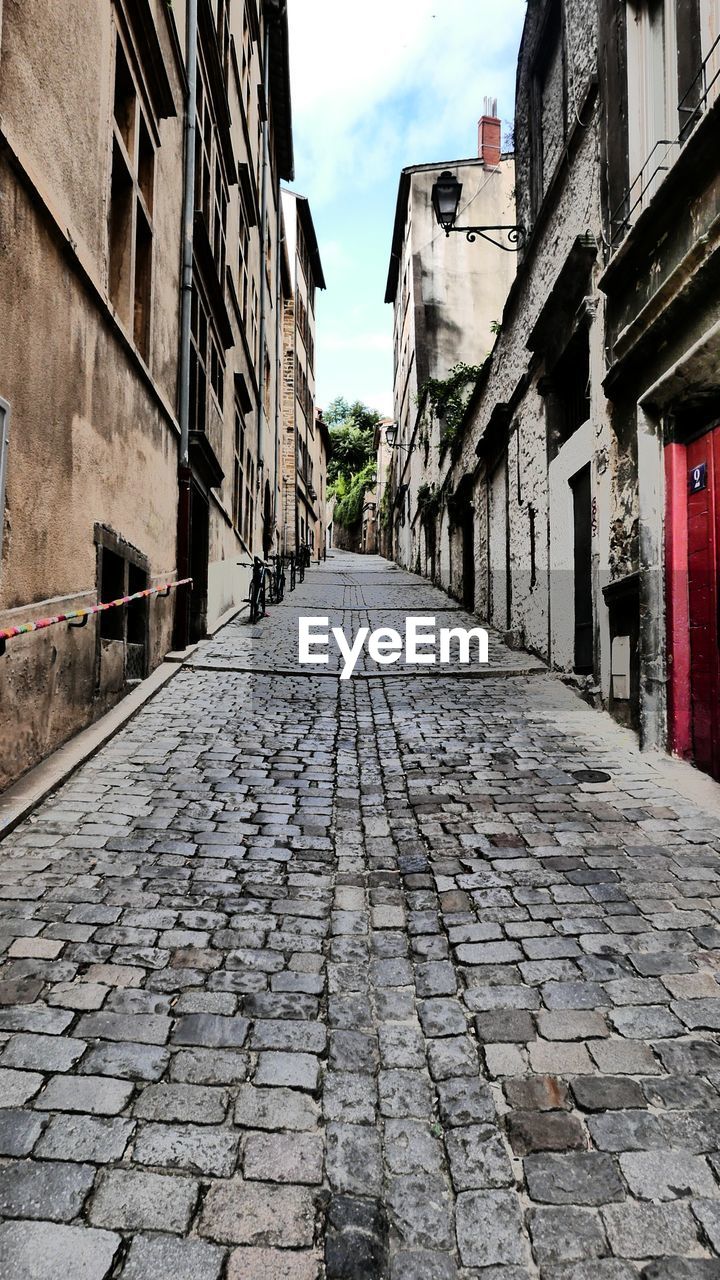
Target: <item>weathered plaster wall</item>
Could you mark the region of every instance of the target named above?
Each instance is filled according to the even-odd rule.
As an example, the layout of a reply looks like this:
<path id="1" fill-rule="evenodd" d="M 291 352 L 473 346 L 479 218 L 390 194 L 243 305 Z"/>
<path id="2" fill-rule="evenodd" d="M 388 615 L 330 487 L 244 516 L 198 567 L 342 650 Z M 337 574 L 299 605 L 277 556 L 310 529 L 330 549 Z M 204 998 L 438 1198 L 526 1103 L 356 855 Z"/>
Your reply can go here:
<path id="1" fill-rule="evenodd" d="M 108 300 L 107 233 L 110 163 L 113 7 L 74 0 L 60 6 L 5 0 L 0 55 L 0 188 L 0 293 L 4 302 L 0 335 L 0 394 L 11 403 L 12 427 L 8 463 L 3 556 L 0 568 L 0 625 L 13 625 L 97 601 L 95 524 L 109 528 L 147 560 L 151 586 L 174 577 L 176 560 L 178 431 L 175 416 L 178 333 L 179 248 L 183 141 L 181 115 L 162 121 L 155 165 L 153 291 L 149 355 L 143 361 Z M 0 664 L 0 717 L 13 728 L 0 752 L 0 788 L 115 702 L 123 688 L 122 660 L 105 644 L 98 662 L 98 620 L 77 631 L 62 625 L 11 640 Z M 155 666 L 171 646 L 173 596 L 149 601 L 149 666 Z M 181 113 L 182 91 L 164 17 L 159 16 L 158 29 L 177 106 Z"/>

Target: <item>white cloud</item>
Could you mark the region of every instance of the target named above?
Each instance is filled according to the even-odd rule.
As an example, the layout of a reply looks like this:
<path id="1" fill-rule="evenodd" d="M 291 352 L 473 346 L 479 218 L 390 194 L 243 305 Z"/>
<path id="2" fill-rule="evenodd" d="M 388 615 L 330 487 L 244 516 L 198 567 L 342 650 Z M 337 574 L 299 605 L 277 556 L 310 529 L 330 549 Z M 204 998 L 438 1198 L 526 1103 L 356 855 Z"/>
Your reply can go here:
<path id="1" fill-rule="evenodd" d="M 500 10 L 494 0 L 366 0 L 360 5 L 328 0 L 290 0 L 289 7 L 296 146 L 304 182 L 310 176 L 315 204 L 336 195 L 340 182 L 362 187 L 390 172 L 395 176 L 399 150 L 405 164 L 446 157 L 435 154 L 445 138 L 466 121 L 469 155 L 474 141 L 474 125 L 482 112 L 483 95 L 498 96 L 500 113 L 509 118 L 512 109 L 513 57 L 526 0 L 506 0 Z M 411 120 L 397 110 L 398 97 L 411 94 L 416 107 Z"/>

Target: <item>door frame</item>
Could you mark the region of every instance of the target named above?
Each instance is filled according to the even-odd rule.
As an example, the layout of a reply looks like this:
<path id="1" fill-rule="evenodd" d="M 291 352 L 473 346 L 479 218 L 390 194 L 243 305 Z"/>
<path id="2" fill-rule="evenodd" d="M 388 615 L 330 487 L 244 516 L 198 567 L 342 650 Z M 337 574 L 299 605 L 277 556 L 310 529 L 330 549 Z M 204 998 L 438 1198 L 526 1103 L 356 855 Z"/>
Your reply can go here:
<path id="1" fill-rule="evenodd" d="M 665 495 L 665 575 L 667 662 L 667 728 L 668 750 L 684 759 L 694 761 L 692 685 L 692 657 L 690 628 L 688 498 L 688 448 L 707 437 L 709 450 L 718 455 L 718 446 L 714 441 L 715 433 L 720 431 L 720 421 L 685 440 L 668 442 L 664 449 Z M 720 478 L 717 467 L 712 467 L 717 503 Z M 720 546 L 715 555 L 720 562 Z M 720 620 L 715 624 L 720 630 Z"/>

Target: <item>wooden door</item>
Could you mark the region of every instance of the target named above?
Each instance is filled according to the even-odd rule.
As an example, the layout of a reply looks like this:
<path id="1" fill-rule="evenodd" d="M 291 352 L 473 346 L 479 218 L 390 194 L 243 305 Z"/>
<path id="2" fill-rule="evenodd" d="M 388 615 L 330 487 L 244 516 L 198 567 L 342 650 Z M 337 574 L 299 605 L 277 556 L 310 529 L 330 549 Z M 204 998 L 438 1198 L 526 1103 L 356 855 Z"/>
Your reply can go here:
<path id="1" fill-rule="evenodd" d="M 688 485 L 687 512 L 688 560 L 688 601 L 690 648 L 690 684 L 692 753 L 696 766 L 720 779 L 720 664 L 718 624 L 718 560 L 720 504 L 720 427 L 690 444 L 687 449 Z"/>

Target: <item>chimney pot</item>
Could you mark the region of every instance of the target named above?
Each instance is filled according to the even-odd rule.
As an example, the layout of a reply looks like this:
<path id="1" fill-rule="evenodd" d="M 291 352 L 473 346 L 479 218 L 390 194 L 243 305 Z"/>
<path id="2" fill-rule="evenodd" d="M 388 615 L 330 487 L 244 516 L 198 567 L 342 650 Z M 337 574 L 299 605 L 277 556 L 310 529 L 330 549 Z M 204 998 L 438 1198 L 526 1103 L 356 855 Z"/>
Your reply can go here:
<path id="1" fill-rule="evenodd" d="M 501 122 L 497 115 L 497 100 L 486 97 L 484 101 L 484 113 L 479 122 L 478 129 L 478 154 L 486 167 L 498 167 L 501 157 Z"/>

